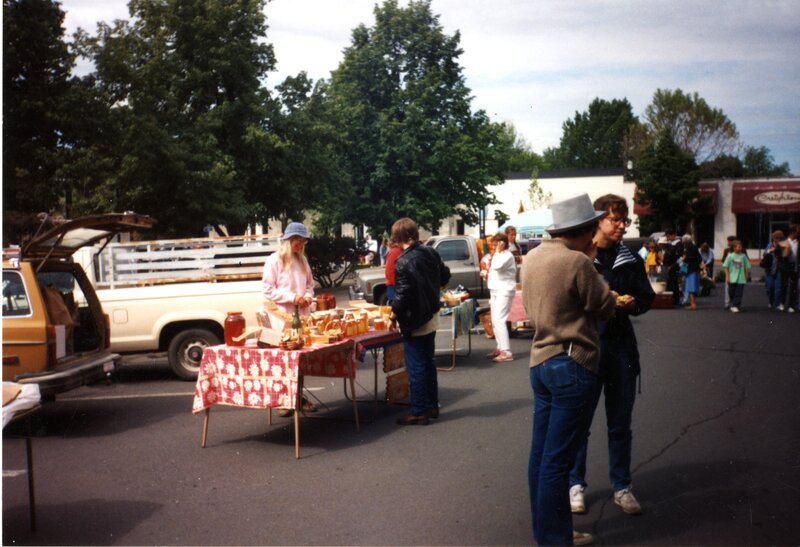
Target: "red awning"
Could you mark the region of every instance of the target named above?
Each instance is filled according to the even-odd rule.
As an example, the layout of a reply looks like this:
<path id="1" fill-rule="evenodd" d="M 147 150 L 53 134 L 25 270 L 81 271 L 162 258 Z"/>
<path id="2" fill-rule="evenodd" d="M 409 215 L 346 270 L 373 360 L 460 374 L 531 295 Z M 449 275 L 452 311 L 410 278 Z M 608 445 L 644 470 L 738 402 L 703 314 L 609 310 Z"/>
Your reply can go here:
<path id="1" fill-rule="evenodd" d="M 719 187 L 718 183 L 711 183 L 707 184 L 699 184 L 698 189 L 700 198 L 708 197 L 709 199 L 708 205 L 703 212 L 706 214 L 715 215 L 718 209 L 718 201 Z"/>
<path id="2" fill-rule="evenodd" d="M 800 212 L 800 180 L 770 181 L 771 180 L 747 182 L 733 184 L 731 211 L 735 213 L 781 212 Z"/>

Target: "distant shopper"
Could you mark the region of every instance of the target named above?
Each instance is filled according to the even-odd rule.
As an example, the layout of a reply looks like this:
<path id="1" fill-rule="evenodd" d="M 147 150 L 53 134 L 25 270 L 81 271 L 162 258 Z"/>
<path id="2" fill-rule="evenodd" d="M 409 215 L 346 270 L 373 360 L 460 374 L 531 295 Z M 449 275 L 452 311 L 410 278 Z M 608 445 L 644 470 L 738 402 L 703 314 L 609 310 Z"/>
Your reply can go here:
<path id="1" fill-rule="evenodd" d="M 790 227 L 788 235 L 787 243 L 789 247 L 789 255 L 786 260 L 785 269 L 786 288 L 782 289 L 782 292 L 786 293 L 786 305 L 788 313 L 794 313 L 798 308 L 798 233 L 800 230 L 800 225 L 795 224 Z"/>
<path id="2" fill-rule="evenodd" d="M 384 267 L 386 262 L 386 258 L 389 249 L 388 238 L 381 237 L 381 243 L 379 249 L 380 265 Z"/>
<path id="3" fill-rule="evenodd" d="M 709 278 L 713 279 L 714 262 L 714 253 L 707 242 L 703 242 L 700 247 L 699 250 L 702 262 L 705 268 L 706 274 Z"/>
<path id="4" fill-rule="evenodd" d="M 524 257 L 521 274 L 523 302 L 534 331 L 530 357 L 530 380 L 534 396 L 533 426 L 528 475 L 534 539 L 540 545 L 585 545 L 593 541 L 591 534 L 573 531 L 569 499 L 569 471 L 580 443 L 585 436 L 592 399 L 598 379 L 599 344 L 598 319 L 607 320 L 614 314 L 616 296 L 596 271 L 592 261 L 596 249 L 593 239 L 598 223 L 608 213 L 594 211 L 587 193 L 552 204 L 553 224 L 546 230 L 552 235 Z"/>
<path id="5" fill-rule="evenodd" d="M 508 240 L 508 250 L 514 257 L 517 264 L 521 263 L 522 256 L 520 247 L 517 243 L 517 229 L 513 226 L 507 226 L 505 230 L 505 234 Z"/>
<path id="6" fill-rule="evenodd" d="M 647 243 L 646 254 L 644 258 L 645 269 L 647 273 L 648 277 L 651 282 L 656 281 L 660 273 L 661 265 L 663 260 L 662 255 L 655 240 L 650 239 Z"/>
<path id="7" fill-rule="evenodd" d="M 737 240 L 736 236 L 727 236 L 727 245 L 723 252 L 722 258 L 722 262 L 724 262 L 728 255 L 733 252 L 734 246 L 735 241 Z M 729 310 L 730 304 L 730 299 L 729 288 L 727 282 L 727 278 L 726 276 L 724 295 L 724 308 Z"/>
<path id="8" fill-rule="evenodd" d="M 748 276 L 751 265 L 747 256 L 743 251 L 742 243 L 738 240 L 734 240 L 733 245 L 733 251 L 726 258 L 722 265 L 730 295 L 730 309 L 732 313 L 740 313 L 742 299 Z"/>
<path id="9" fill-rule="evenodd" d="M 685 266 L 686 270 L 684 277 L 683 291 L 686 307 L 686 309 L 693 311 L 697 309 L 696 302 L 696 298 L 700 289 L 700 275 L 702 258 L 697 247 L 692 240 L 691 235 L 685 234 L 682 238 L 684 251 L 681 260 Z"/>
<path id="10" fill-rule="evenodd" d="M 402 248 L 390 238 L 389 239 L 389 250 L 388 250 L 384 267 L 385 271 L 387 304 L 390 305 L 395 293 L 395 262 L 402 252 Z"/>
<path id="11" fill-rule="evenodd" d="M 490 309 L 493 331 L 497 344 L 497 348 L 486 356 L 496 362 L 506 362 L 515 360 L 510 349 L 509 331 L 506 324 L 516 291 L 516 277 L 517 269 L 514 255 L 508 249 L 509 240 L 505 233 L 499 232 L 493 237 L 495 249 L 491 259 L 487 285 L 490 289 Z"/>
<path id="12" fill-rule="evenodd" d="M 785 240 L 785 233 L 781 230 L 775 230 L 772 234 L 770 243 L 765 250 L 764 257 L 767 263 L 765 265 L 765 287 L 767 295 L 769 307 L 775 308 L 779 311 L 784 311 L 783 300 L 785 296 L 781 291 L 783 284 L 784 265 L 788 259 L 790 252 L 788 243 Z"/>
<path id="13" fill-rule="evenodd" d="M 439 418 L 438 382 L 435 361 L 435 337 L 438 324 L 438 314 L 440 307 L 440 289 L 450 280 L 450 271 L 434 248 L 420 243 L 417 224 L 411 218 L 401 218 L 392 225 L 391 239 L 404 250 L 394 263 L 395 279 L 395 293 L 392 302 L 392 317 L 399 325 L 404 344 L 405 362 L 410 388 L 411 413 L 396 420 L 399 425 L 428 425 L 430 418 Z"/>

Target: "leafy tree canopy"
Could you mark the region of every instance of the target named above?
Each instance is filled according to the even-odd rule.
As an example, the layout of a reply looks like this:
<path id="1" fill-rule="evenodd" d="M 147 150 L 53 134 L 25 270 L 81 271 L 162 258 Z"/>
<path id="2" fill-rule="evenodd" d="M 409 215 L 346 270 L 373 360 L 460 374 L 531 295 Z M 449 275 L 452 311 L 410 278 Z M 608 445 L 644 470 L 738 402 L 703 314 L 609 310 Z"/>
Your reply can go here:
<path id="1" fill-rule="evenodd" d="M 786 161 L 779 165 L 775 164 L 774 159 L 768 148 L 764 146 L 759 147 L 746 147 L 743 162 L 743 176 L 748 177 L 776 177 L 791 176 L 789 165 Z"/>
<path id="2" fill-rule="evenodd" d="M 111 174 L 97 190 L 111 199 L 110 208 L 135 210 L 159 218 L 159 230 L 172 234 L 199 234 L 205 224 L 226 224 L 232 233 L 239 233 L 259 208 L 249 199 L 264 182 L 264 155 L 272 152 L 271 139 L 265 123 L 271 102 L 261 82 L 275 65 L 272 47 L 263 41 L 267 29 L 263 12 L 264 0 L 233 0 L 223 3 L 210 0 L 132 0 L 129 4 L 132 23 L 118 21 L 112 26 L 100 23 L 97 36 L 78 35 L 80 51 L 95 61 L 97 96 L 105 97 L 116 121 L 115 164 Z"/>
<path id="3" fill-rule="evenodd" d="M 691 206 L 698 196 L 697 181 L 697 166 L 693 156 L 682 149 L 674 140 L 670 130 L 666 129 L 660 136 L 640 153 L 638 168 L 639 177 L 637 181 L 637 201 L 641 204 L 650 204 L 652 215 L 640 217 L 641 229 L 647 233 L 666 226 L 672 226 L 679 230 L 687 226 L 692 217 Z"/>
<path id="4" fill-rule="evenodd" d="M 595 97 L 585 112 L 576 112 L 574 118 L 564 121 L 562 137 L 558 148 L 546 151 L 546 156 L 551 168 L 592 168 L 619 167 L 624 165 L 623 152 L 623 142 L 627 129 L 638 120 L 633 114 L 631 105 L 627 99 L 607 101 Z"/>
<path id="5" fill-rule="evenodd" d="M 534 152 L 530 144 L 522 136 L 518 134 L 513 124 L 509 122 L 505 122 L 501 124 L 502 130 L 500 137 L 505 140 L 504 145 L 510 149 L 510 155 L 508 159 L 508 171 L 531 171 L 543 168 L 543 164 L 541 156 Z"/>
<path id="6" fill-rule="evenodd" d="M 32 212 L 50 212 L 57 208 L 65 190 L 58 172 L 64 160 L 64 150 L 68 143 L 64 134 L 66 113 L 63 102 L 69 92 L 70 84 L 69 75 L 75 60 L 63 38 L 63 26 L 64 14 L 59 3 L 49 0 L 3 0 L 3 200 L 5 209 Z"/>
<path id="7" fill-rule="evenodd" d="M 471 113 L 470 92 L 465 85 L 458 59 L 461 54 L 459 32 L 448 37 L 431 9 L 429 0 L 411 1 L 402 9 L 396 0 L 388 0 L 374 9 L 375 25 L 371 28 L 361 25 L 352 32 L 352 44 L 344 51 L 344 60 L 334 72 L 328 90 L 332 113 L 343 136 L 348 188 L 340 191 L 351 223 L 369 225 L 374 235 L 384 233 L 399 216 L 411 216 L 422 226 L 435 229 L 442 218 L 458 213 L 469 223 L 476 223 L 478 210 L 492 201 L 485 188 L 503 180 L 510 150 L 501 125 L 490 122 L 484 112 Z"/>
<path id="8" fill-rule="evenodd" d="M 700 163 L 724 154 L 736 155 L 741 147 L 737 128 L 721 109 L 713 108 L 695 92 L 687 94 L 680 89 L 671 90 L 657 89 L 653 97 L 652 103 L 645 108 L 644 123 L 645 144 L 660 138 L 667 130 L 672 134 L 676 144 L 685 152 L 689 153 Z"/>

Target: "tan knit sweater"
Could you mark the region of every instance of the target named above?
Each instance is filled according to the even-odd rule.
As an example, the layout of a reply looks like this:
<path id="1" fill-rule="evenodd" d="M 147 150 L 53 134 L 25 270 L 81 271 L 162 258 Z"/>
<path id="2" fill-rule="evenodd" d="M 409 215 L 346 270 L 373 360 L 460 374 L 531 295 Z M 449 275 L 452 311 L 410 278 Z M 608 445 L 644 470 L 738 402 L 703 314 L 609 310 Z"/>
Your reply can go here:
<path id="1" fill-rule="evenodd" d="M 599 349 L 599 339 L 597 320 L 610 318 L 614 314 L 615 300 L 606 283 L 585 254 L 570 250 L 561 239 L 544 240 L 537 248 L 525 255 L 522 266 L 521 275 L 523 302 L 532 326 L 535 330 L 531 349 L 530 366 L 535 366 L 561 353 L 568 353 L 574 360 L 594 373 L 598 373 Z"/>

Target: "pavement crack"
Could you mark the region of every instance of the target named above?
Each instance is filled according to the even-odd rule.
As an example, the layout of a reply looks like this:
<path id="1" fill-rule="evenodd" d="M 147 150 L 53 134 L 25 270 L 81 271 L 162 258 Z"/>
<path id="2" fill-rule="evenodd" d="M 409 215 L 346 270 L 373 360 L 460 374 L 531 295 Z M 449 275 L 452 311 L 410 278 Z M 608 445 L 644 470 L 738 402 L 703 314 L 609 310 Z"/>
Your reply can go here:
<path id="1" fill-rule="evenodd" d="M 737 359 L 731 371 L 731 379 L 732 383 L 739 393 L 737 399 L 730 405 L 715 414 L 685 425 L 674 439 L 666 444 L 663 448 L 646 460 L 640 463 L 632 470 L 632 474 L 636 473 L 641 469 L 656 460 L 677 444 L 689 433 L 696 428 L 719 419 L 742 405 L 747 397 L 746 387 L 742 385 L 739 379 L 739 372 L 742 365 Z"/>

